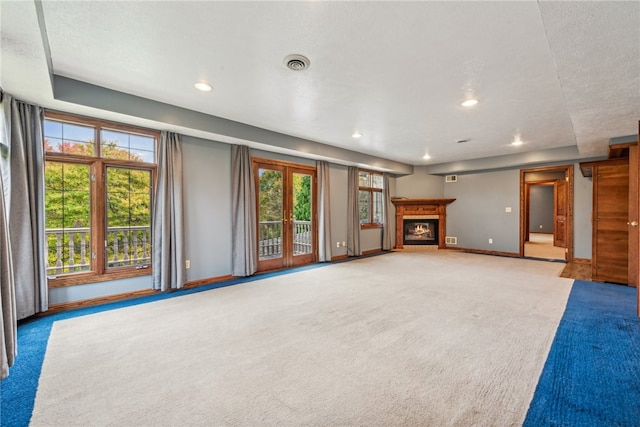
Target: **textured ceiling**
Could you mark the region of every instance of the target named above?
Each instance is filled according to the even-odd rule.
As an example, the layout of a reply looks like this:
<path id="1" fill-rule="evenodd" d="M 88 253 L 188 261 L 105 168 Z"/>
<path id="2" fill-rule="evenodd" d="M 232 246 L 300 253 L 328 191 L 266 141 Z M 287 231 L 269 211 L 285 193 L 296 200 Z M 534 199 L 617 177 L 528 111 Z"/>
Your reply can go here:
<path id="1" fill-rule="evenodd" d="M 2 2 L 2 88 L 17 96 L 53 108 L 112 119 L 112 114 L 62 102 L 54 98 L 46 60 L 55 74 L 288 135 L 414 165 L 435 164 L 577 145 L 581 157 L 604 155 L 609 138 L 637 133 L 640 114 L 640 2 L 627 2 L 140 2 L 42 1 L 43 26 L 38 24 L 34 2 Z M 284 57 L 295 52 L 311 59 L 310 69 L 294 73 L 283 65 Z M 203 94 L 192 87 L 197 80 L 209 81 L 215 90 Z M 459 105 L 469 95 L 481 100 L 470 110 Z M 520 148 L 508 145 L 517 134 L 525 142 Z M 146 124 L 135 117 L 125 117 L 128 122 Z M 359 140 L 350 137 L 356 130 L 363 135 Z"/>

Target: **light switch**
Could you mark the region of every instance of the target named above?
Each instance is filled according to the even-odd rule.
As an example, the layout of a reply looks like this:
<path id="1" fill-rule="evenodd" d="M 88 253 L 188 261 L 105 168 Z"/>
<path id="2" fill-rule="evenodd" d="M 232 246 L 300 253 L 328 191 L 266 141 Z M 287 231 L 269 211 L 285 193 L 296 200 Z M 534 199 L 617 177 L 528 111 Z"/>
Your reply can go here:
<path id="1" fill-rule="evenodd" d="M 510 207 L 505 207 L 505 211 L 506 213 L 510 213 L 512 212 L 512 208 Z"/>

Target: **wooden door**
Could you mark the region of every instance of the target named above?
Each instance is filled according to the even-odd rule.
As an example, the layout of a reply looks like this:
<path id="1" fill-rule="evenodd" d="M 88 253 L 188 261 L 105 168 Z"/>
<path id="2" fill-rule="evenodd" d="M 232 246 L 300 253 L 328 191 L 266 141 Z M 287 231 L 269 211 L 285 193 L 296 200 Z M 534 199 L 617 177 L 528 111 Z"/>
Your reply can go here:
<path id="1" fill-rule="evenodd" d="M 639 260 L 640 252 L 640 244 L 638 234 L 639 233 L 638 228 L 640 227 L 637 223 L 640 221 L 639 217 L 640 205 L 639 196 L 638 192 L 640 191 L 640 174 L 639 170 L 640 166 L 640 136 L 637 144 L 633 150 L 630 150 L 630 169 L 633 170 L 633 183 L 630 179 L 630 202 L 633 206 L 630 210 L 630 214 L 634 214 L 634 218 L 630 217 L 630 222 L 636 221 L 636 224 L 631 226 L 635 228 L 633 233 L 634 235 L 633 239 L 635 240 L 634 248 L 630 250 L 629 255 L 633 255 L 633 259 L 630 258 L 629 271 L 633 270 L 633 274 L 636 280 L 637 287 L 640 274 L 640 264 Z M 640 318 L 640 292 L 637 292 L 638 297 L 637 308 L 637 314 Z M 640 120 L 639 122 L 639 136 L 640 134 Z"/>
<path id="2" fill-rule="evenodd" d="M 308 166 L 267 160 L 254 160 L 254 175 L 256 183 L 258 223 L 257 222 L 258 271 L 267 271 L 312 263 L 316 261 L 317 244 L 316 195 L 316 169 Z"/>
<path id="3" fill-rule="evenodd" d="M 566 224 L 567 216 L 567 182 L 563 180 L 559 180 L 554 182 L 554 246 L 565 248 L 567 247 L 567 228 Z"/>
<path id="4" fill-rule="evenodd" d="M 640 273 L 639 270 L 639 256 L 640 258 L 638 229 L 639 215 L 639 179 L 638 172 L 639 154 L 638 145 L 629 146 L 629 215 L 628 219 L 629 245 L 628 252 L 629 256 L 628 271 L 628 284 L 637 288 Z M 639 307 L 639 315 L 640 313 L 640 305 Z"/>
<path id="5" fill-rule="evenodd" d="M 629 167 L 627 162 L 616 161 L 608 164 L 601 164 L 594 167 L 593 174 L 594 196 L 593 216 L 592 279 L 598 281 L 607 281 L 617 283 L 628 283 L 628 249 L 629 193 Z"/>

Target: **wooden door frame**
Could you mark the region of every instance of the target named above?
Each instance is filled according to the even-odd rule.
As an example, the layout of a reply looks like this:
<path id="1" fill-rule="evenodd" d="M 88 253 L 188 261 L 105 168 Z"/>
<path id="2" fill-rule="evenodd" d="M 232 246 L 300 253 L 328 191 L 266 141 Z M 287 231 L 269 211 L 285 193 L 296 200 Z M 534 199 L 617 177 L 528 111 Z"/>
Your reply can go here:
<path id="1" fill-rule="evenodd" d="M 285 194 L 290 187 L 289 178 L 289 173 L 309 173 L 312 177 L 312 228 L 313 242 L 311 258 L 310 262 L 301 265 L 311 264 L 317 262 L 318 256 L 318 239 L 317 196 L 317 168 L 313 166 L 278 160 L 259 158 L 252 158 L 252 167 L 254 174 L 254 182 L 256 186 L 256 230 L 259 230 L 260 219 L 259 218 L 259 180 L 258 171 L 261 166 L 271 166 L 275 170 L 281 170 L 283 174 L 283 255 L 281 265 L 277 265 L 257 271 L 261 272 L 270 271 L 278 269 L 289 268 L 295 266 L 292 250 L 290 243 L 284 239 L 286 225 L 292 217 L 291 199 Z M 256 252 L 259 251 L 259 246 L 256 241 Z M 256 258 L 260 264 L 258 252 Z M 286 253 L 291 251 L 290 258 Z M 256 232 L 256 238 L 258 238 L 258 232 Z M 285 251 L 285 247 L 290 248 Z"/>
<path id="2" fill-rule="evenodd" d="M 552 183 L 552 180 L 545 180 L 529 182 L 524 181 L 526 173 L 553 172 L 564 172 L 567 182 L 567 217 L 566 221 L 567 229 L 567 240 L 566 261 L 570 262 L 574 260 L 574 164 L 553 166 L 524 169 L 520 169 L 520 229 L 519 256 L 524 258 L 524 252 L 525 242 L 529 233 L 529 193 L 530 185 L 537 184 L 545 182 Z"/>

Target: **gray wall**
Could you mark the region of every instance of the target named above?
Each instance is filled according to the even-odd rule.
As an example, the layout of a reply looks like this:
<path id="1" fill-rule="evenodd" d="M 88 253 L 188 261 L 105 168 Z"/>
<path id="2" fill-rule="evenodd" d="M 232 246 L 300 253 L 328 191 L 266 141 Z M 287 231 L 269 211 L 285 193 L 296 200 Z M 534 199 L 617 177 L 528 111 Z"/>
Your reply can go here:
<path id="1" fill-rule="evenodd" d="M 392 186 L 391 197 L 420 198 L 442 198 L 444 193 L 444 177 L 433 175 L 428 175 L 424 166 L 414 166 L 414 174 L 395 178 L 395 190 Z"/>
<path id="2" fill-rule="evenodd" d="M 192 137 L 183 137 L 184 190 L 186 257 L 191 263 L 191 268 L 187 270 L 187 281 L 223 276 L 231 273 L 231 194 L 230 145 Z"/>
<path id="3" fill-rule="evenodd" d="M 519 170 L 514 170 L 458 175 L 457 182 L 444 184 L 444 197 L 457 199 L 447 206 L 447 236 L 458 237 L 458 247 L 493 251 L 519 253 Z M 511 213 L 505 213 L 505 207 L 511 207 Z M 489 245 L 489 239 L 493 239 L 493 243 Z"/>
<path id="4" fill-rule="evenodd" d="M 340 165 L 330 164 L 330 200 L 331 222 L 331 249 L 332 257 L 339 256 L 347 254 L 347 248 L 342 246 L 339 248 L 336 247 L 336 242 L 342 242 L 347 240 L 347 191 L 348 167 Z"/>
<path id="5" fill-rule="evenodd" d="M 129 292 L 139 290 L 147 290 L 152 288 L 152 281 L 151 276 L 143 276 L 141 277 L 129 278 L 81 285 L 77 285 L 59 288 L 54 288 L 49 290 L 49 303 L 50 305 L 99 297 L 109 295 Z"/>
<path id="6" fill-rule="evenodd" d="M 554 185 L 536 185 L 530 187 L 530 202 L 529 206 L 530 220 L 530 232 L 553 233 L 554 229 Z"/>
<path id="7" fill-rule="evenodd" d="M 592 254 L 592 226 L 591 221 L 592 203 L 592 183 L 591 178 L 585 178 L 580 171 L 579 165 L 577 162 L 574 166 L 574 258 L 591 259 Z"/>
<path id="8" fill-rule="evenodd" d="M 447 207 L 447 236 L 458 237 L 458 247 L 483 250 L 519 253 L 519 169 L 459 175 L 457 183 L 444 183 L 444 197 L 458 199 Z M 577 162 L 574 166 L 574 258 L 591 259 L 591 232 L 592 182 L 580 173 L 579 165 Z M 505 207 L 512 207 L 512 213 L 505 213 Z M 488 243 L 489 238 L 493 239 L 493 244 Z"/>

